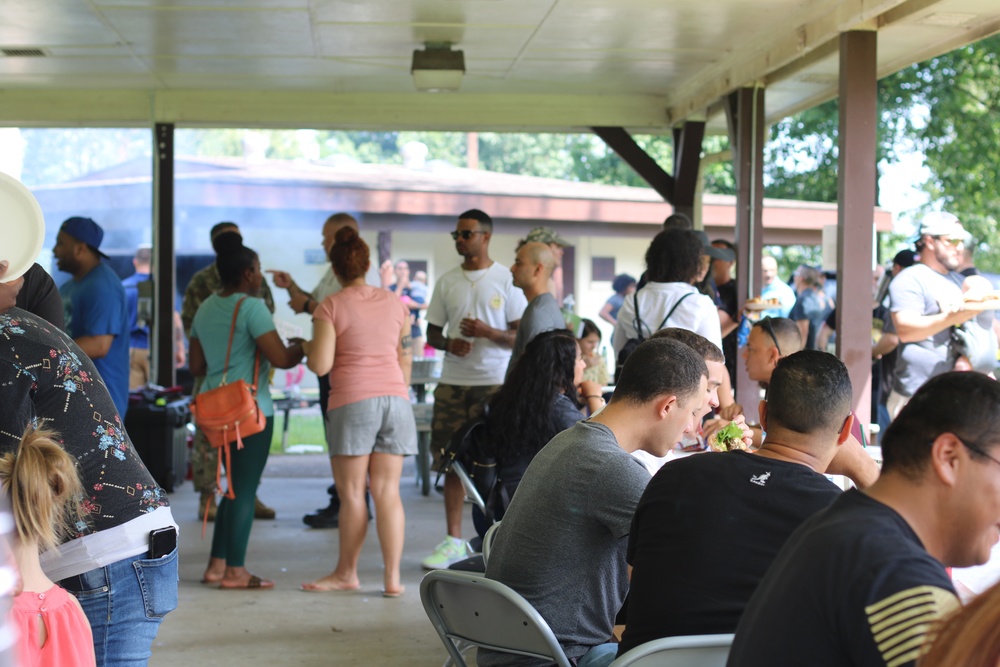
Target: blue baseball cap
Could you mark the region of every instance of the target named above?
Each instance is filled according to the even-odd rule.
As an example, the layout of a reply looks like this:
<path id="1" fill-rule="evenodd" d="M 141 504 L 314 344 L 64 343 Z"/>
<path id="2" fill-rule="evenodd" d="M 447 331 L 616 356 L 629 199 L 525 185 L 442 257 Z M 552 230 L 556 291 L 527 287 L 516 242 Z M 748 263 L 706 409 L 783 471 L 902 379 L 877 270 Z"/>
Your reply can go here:
<path id="1" fill-rule="evenodd" d="M 83 242 L 96 252 L 101 257 L 108 259 L 108 256 L 99 250 L 101 244 L 103 240 L 104 232 L 102 228 L 93 220 L 87 217 L 71 217 L 62 223 L 60 230 L 78 241 Z"/>

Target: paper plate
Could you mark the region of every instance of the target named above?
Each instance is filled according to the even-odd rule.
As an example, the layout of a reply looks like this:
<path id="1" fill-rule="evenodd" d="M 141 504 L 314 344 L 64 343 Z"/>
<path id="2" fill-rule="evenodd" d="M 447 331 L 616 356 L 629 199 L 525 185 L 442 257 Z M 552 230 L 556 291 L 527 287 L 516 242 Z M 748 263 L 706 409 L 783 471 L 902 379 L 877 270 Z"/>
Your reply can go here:
<path id="1" fill-rule="evenodd" d="M 780 302 L 776 303 L 756 302 L 747 302 L 745 305 L 745 310 L 758 312 L 767 310 L 780 309 L 781 307 Z"/>
<path id="2" fill-rule="evenodd" d="M 33 265 L 41 250 L 44 241 L 45 225 L 41 208 L 34 196 L 24 185 L 10 176 L 0 172 L 0 260 L 8 260 L 9 267 L 0 282 L 8 282 L 20 277 Z"/>

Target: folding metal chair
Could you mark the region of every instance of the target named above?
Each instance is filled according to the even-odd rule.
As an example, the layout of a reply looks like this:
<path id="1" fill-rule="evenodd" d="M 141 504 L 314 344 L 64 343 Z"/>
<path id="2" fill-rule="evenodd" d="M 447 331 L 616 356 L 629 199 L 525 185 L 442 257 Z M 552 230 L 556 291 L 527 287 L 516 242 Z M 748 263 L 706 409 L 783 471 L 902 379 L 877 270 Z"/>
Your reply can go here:
<path id="1" fill-rule="evenodd" d="M 552 661 L 560 667 L 570 667 L 570 663 L 555 636 L 545 620 L 523 597 L 505 585 L 476 574 L 446 570 L 438 570 L 428 573 L 421 582 L 420 595 L 425 611 L 454 663 L 458 667 L 469 667 L 456 645 L 459 641 L 496 651 Z"/>
<path id="2" fill-rule="evenodd" d="M 496 534 L 501 522 L 499 521 L 490 526 L 483 538 L 482 547 L 482 553 L 484 564 L 488 564 L 489 557 Z"/>
<path id="3" fill-rule="evenodd" d="M 717 634 L 715 635 L 699 635 L 668 637 L 647 642 L 630 650 L 616 659 L 610 667 L 725 667 L 734 634 Z"/>
<path id="4" fill-rule="evenodd" d="M 457 460 L 450 463 L 450 469 L 460 480 L 467 499 L 470 502 L 480 509 L 486 515 L 486 509 L 485 502 L 476 488 L 474 483 L 462 464 Z"/>

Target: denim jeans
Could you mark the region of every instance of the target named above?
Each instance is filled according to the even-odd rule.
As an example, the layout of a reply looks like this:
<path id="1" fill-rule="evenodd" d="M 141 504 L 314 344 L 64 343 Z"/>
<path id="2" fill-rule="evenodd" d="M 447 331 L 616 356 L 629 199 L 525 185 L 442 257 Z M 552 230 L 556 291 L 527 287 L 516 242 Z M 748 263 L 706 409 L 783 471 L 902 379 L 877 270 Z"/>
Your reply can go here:
<path id="1" fill-rule="evenodd" d="M 147 559 L 145 554 L 119 561 L 64 580 L 59 583 L 78 599 L 90 623 L 94 639 L 97 667 L 138 667 L 146 665 L 151 655 L 151 647 L 164 616 L 177 607 L 178 598 L 178 553 L 176 549 L 168 555 L 158 559 Z"/>
<path id="2" fill-rule="evenodd" d="M 585 655 L 581 657 L 577 663 L 578 667 L 606 667 L 612 663 L 617 655 L 618 643 L 605 643 L 591 648 Z"/>

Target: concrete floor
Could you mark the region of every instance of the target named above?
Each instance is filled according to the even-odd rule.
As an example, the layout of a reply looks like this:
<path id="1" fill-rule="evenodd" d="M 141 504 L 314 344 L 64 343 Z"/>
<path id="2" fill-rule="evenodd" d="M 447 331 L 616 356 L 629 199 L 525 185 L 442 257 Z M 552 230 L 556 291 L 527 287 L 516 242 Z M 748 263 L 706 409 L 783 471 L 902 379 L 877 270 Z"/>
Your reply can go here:
<path id="1" fill-rule="evenodd" d="M 250 667 L 257 665 L 339 665 L 441 665 L 448 656 L 419 603 L 419 583 L 423 573 L 419 563 L 444 536 L 443 498 L 437 491 L 424 498 L 415 484 L 413 457 L 407 458 L 401 490 L 406 511 L 406 541 L 401 574 L 407 593 L 400 599 L 381 598 L 381 558 L 373 521 L 366 540 L 359 573 L 362 585 L 361 592 L 316 594 L 299 591 L 299 584 L 331 572 L 336 563 L 338 530 L 311 530 L 302 523 L 302 515 L 328 502 L 325 490 L 331 481 L 329 463 L 326 455 L 287 455 L 270 457 L 258 496 L 277 510 L 277 520 L 255 522 L 246 562 L 250 571 L 276 582 L 276 588 L 268 591 L 223 591 L 198 583 L 208 559 L 213 524 L 209 524 L 205 540 L 200 538 L 201 522 L 195 518 L 198 496 L 187 481 L 170 496 L 173 514 L 181 528 L 179 607 L 167 616 L 154 643 L 150 666 L 211 665 Z M 473 534 L 471 520 L 466 518 L 466 538 Z"/>

